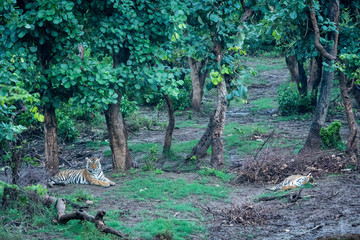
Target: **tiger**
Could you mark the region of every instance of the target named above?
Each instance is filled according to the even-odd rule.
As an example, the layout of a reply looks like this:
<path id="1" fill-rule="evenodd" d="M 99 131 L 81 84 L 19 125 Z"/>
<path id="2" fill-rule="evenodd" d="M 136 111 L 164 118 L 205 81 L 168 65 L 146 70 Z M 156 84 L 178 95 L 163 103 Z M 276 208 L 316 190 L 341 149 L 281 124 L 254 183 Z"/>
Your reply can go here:
<path id="1" fill-rule="evenodd" d="M 106 187 L 113 186 L 116 184 L 105 177 L 103 172 L 101 168 L 100 159 L 94 157 L 88 158 L 86 157 L 85 159 L 87 162 L 85 169 L 73 170 L 64 170 L 60 172 L 51 178 L 48 182 L 50 186 L 54 185 L 64 185 L 73 183 L 76 184 L 88 184 L 101 186 Z"/>
<path id="2" fill-rule="evenodd" d="M 290 176 L 285 179 L 279 184 L 274 187 L 270 188 L 269 190 L 275 191 L 282 190 L 284 191 L 305 185 L 307 183 L 313 183 L 314 181 L 312 176 L 310 172 L 309 174 L 305 176 L 303 175 L 294 175 Z"/>

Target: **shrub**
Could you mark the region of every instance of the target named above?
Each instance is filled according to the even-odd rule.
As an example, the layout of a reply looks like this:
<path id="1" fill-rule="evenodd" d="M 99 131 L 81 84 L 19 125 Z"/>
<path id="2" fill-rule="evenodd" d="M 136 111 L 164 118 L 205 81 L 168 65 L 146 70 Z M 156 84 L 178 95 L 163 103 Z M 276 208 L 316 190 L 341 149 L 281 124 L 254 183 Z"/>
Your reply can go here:
<path id="1" fill-rule="evenodd" d="M 57 113 L 58 129 L 58 136 L 64 140 L 64 141 L 73 142 L 79 135 L 78 131 L 75 127 L 75 124 L 73 120 L 67 115 L 63 112 L 59 110 L 58 109 L 56 115 Z"/>
<path id="2" fill-rule="evenodd" d="M 308 96 L 301 96 L 298 91 L 294 88 L 288 87 L 280 87 L 278 93 L 278 98 L 279 110 L 282 115 L 302 114 L 305 113 L 312 112 L 314 109 L 314 105 L 313 107 L 311 96 L 307 95 Z"/>
<path id="3" fill-rule="evenodd" d="M 320 133 L 320 135 L 322 142 L 324 148 L 335 148 L 340 146 L 342 142 L 340 131 L 342 124 L 338 121 L 334 121 L 327 127 L 325 127 L 321 128 Z"/>

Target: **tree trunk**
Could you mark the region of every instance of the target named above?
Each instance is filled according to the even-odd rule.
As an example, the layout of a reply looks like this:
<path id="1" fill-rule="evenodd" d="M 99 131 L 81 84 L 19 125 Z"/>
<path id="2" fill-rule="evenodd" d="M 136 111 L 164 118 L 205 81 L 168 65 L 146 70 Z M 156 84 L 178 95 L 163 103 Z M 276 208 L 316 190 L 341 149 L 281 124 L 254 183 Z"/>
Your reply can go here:
<path id="1" fill-rule="evenodd" d="M 132 166 L 132 158 L 131 158 L 127 143 L 127 137 L 128 139 L 126 124 L 123 118 L 120 110 L 122 94 L 119 89 L 115 91 L 118 95 L 116 103 L 112 103 L 108 105 L 108 109 L 104 112 L 109 136 L 110 147 L 112 152 L 112 159 L 114 171 L 125 170 L 129 170 Z M 129 48 L 120 48 L 118 53 L 113 52 L 112 59 L 113 57 L 113 68 L 116 68 L 119 64 L 124 63 L 129 59 L 130 53 Z"/>
<path id="2" fill-rule="evenodd" d="M 188 60 L 191 71 L 192 87 L 191 95 L 192 103 L 192 107 L 194 111 L 200 112 L 201 108 L 201 103 L 203 95 L 203 91 L 206 75 L 207 77 L 208 72 L 206 69 L 203 74 L 202 72 L 202 68 L 203 69 L 206 63 L 204 60 L 200 61 L 196 61 L 196 60 L 190 57 L 189 56 Z"/>
<path id="3" fill-rule="evenodd" d="M 291 79 L 294 82 L 298 83 L 299 75 L 299 73 L 296 58 L 295 56 L 286 56 L 285 58 L 287 67 L 290 73 Z"/>
<path id="4" fill-rule="evenodd" d="M 185 161 L 188 162 L 193 158 L 196 160 L 200 159 L 204 157 L 211 144 L 211 138 L 213 130 L 214 120 L 214 118 L 216 111 L 215 109 L 214 112 L 211 114 L 209 122 L 205 131 L 203 135 L 197 144 L 192 150 L 188 156 L 186 157 Z"/>
<path id="5" fill-rule="evenodd" d="M 308 152 L 316 152 L 321 150 L 321 139 L 319 134 L 321 129 L 324 125 L 326 117 L 328 110 L 331 94 L 331 89 L 333 84 L 334 78 L 334 72 L 331 72 L 324 70 L 322 79 L 320 87 L 320 93 L 318 101 L 316 107 L 313 121 L 311 126 L 310 131 L 304 146 L 300 151 L 299 154 L 304 154 Z M 325 62 L 331 66 L 332 64 L 330 60 L 326 59 Z"/>
<path id="6" fill-rule="evenodd" d="M 59 149 L 58 144 L 57 125 L 55 109 L 52 105 L 48 106 L 44 106 L 44 121 L 45 143 L 45 166 L 48 172 L 52 175 L 57 173 L 59 169 L 59 160 L 58 151 Z"/>
<path id="7" fill-rule="evenodd" d="M 217 106 L 213 120 L 213 129 L 211 137 L 211 148 L 212 152 L 211 159 L 211 165 L 216 168 L 221 169 L 224 165 L 224 150 L 223 139 L 222 139 L 225 122 L 227 106 L 227 100 L 226 98 L 227 92 L 225 80 L 222 80 L 217 86 L 218 97 Z"/>
<path id="8" fill-rule="evenodd" d="M 319 151 L 321 148 L 321 139 L 319 133 L 325 122 L 328 109 L 329 105 L 331 90 L 333 84 L 334 78 L 334 71 L 330 72 L 325 68 L 323 71 L 322 79 L 320 87 L 320 93 L 318 101 L 316 107 L 313 121 L 305 144 L 299 153 L 300 155 L 305 154 L 309 152 Z M 317 22 L 315 13 L 310 2 L 310 16 L 314 30 L 315 36 L 314 45 L 325 59 L 325 63 L 329 66 L 333 66 L 332 60 L 336 59 L 337 54 L 338 36 L 338 30 L 337 28 L 337 32 L 328 32 L 328 41 L 334 41 L 334 45 L 328 45 L 325 49 L 320 43 L 320 33 Z M 329 0 L 329 19 L 336 23 L 337 27 L 338 27 L 339 17 L 339 0 Z"/>
<path id="9" fill-rule="evenodd" d="M 316 106 L 317 103 L 318 89 L 322 76 L 322 60 L 323 60 L 321 55 L 319 55 L 313 60 L 311 65 L 310 76 L 308 85 L 311 90 L 311 102 L 313 106 Z"/>
<path id="10" fill-rule="evenodd" d="M 347 141 L 346 147 L 346 151 L 348 154 L 358 156 L 359 152 L 359 128 L 355 118 L 351 101 L 349 91 L 347 86 L 348 80 L 344 73 L 340 71 L 338 71 L 339 80 L 341 93 L 344 101 L 345 107 L 345 111 L 348 123 L 349 129 L 349 135 Z"/>
<path id="11" fill-rule="evenodd" d="M 211 165 L 216 168 L 221 169 L 224 165 L 224 150 L 223 139 L 222 139 L 225 122 L 227 106 L 227 97 L 226 99 L 227 92 L 225 78 L 226 77 L 222 76 L 223 80 L 217 85 L 217 89 L 218 97 L 217 106 L 213 120 L 213 129 L 211 137 L 211 148 L 212 152 L 211 159 Z M 221 46 L 219 42 L 214 37 L 214 42 L 213 51 L 216 57 L 217 62 L 219 66 L 219 72 L 221 73 L 222 66 L 221 64 L 223 55 Z"/>
<path id="12" fill-rule="evenodd" d="M 132 164 L 132 160 L 128 149 L 127 140 L 127 132 L 125 123 L 120 110 L 121 96 L 120 92 L 117 100 L 117 104 L 109 104 L 107 110 L 105 110 L 105 115 L 107 127 L 109 135 L 110 146 L 112 153 L 112 159 L 113 167 L 115 171 L 123 170 L 127 170 L 131 168 Z"/>
<path id="13" fill-rule="evenodd" d="M 298 90 L 300 94 L 300 95 L 305 96 L 307 95 L 307 79 L 305 71 L 302 62 L 296 60 L 296 56 L 288 56 L 284 59 L 286 60 L 286 64 L 291 76 L 291 80 L 295 82 L 296 82 Z"/>
<path id="14" fill-rule="evenodd" d="M 307 94 L 307 77 L 304 69 L 303 62 L 298 61 L 299 78 L 299 82 L 297 83 L 298 89 L 299 92 L 301 96 L 306 96 Z"/>
<path id="15" fill-rule="evenodd" d="M 173 131 L 175 127 L 175 118 L 172 101 L 168 95 L 164 95 L 168 111 L 169 121 L 166 131 L 165 137 L 165 141 L 163 149 L 163 152 L 166 153 L 170 152 Z"/>

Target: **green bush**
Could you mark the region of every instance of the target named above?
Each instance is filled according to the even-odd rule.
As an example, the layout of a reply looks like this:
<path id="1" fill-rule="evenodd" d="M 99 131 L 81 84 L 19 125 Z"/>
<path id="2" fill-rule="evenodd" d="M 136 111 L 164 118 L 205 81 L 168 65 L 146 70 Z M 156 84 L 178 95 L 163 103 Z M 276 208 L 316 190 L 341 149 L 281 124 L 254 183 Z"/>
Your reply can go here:
<path id="1" fill-rule="evenodd" d="M 57 110 L 56 115 L 57 115 L 58 129 L 58 136 L 65 141 L 70 142 L 74 142 L 72 141 L 76 140 L 79 135 L 78 131 L 75 127 L 75 122 L 67 115 L 63 112 L 59 110 Z"/>
<path id="2" fill-rule="evenodd" d="M 314 107 L 311 100 L 311 96 L 307 95 L 308 96 L 301 96 L 297 90 L 297 89 L 290 87 L 280 87 L 278 93 L 278 98 L 277 98 L 279 106 L 279 110 L 282 115 L 302 114 L 310 112 L 314 111 Z"/>
<path id="3" fill-rule="evenodd" d="M 320 133 L 320 135 L 322 142 L 324 148 L 336 148 L 340 146 L 342 142 L 340 131 L 342 124 L 338 121 L 334 121 L 327 127 L 325 127 L 321 128 Z"/>

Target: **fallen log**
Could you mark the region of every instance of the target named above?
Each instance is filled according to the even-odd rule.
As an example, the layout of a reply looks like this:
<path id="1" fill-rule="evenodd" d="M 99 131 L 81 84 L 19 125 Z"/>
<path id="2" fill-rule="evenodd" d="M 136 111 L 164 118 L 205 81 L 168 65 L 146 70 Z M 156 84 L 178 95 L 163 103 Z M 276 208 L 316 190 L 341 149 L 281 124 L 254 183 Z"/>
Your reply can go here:
<path id="1" fill-rule="evenodd" d="M 52 220 L 53 223 L 65 224 L 71 220 L 81 220 L 81 221 L 85 220 L 95 224 L 95 227 L 100 231 L 106 234 L 112 234 L 120 237 L 123 239 L 129 239 L 128 237 L 119 231 L 111 227 L 106 225 L 103 219 L 107 212 L 103 211 L 98 211 L 95 217 L 89 214 L 81 209 L 75 210 L 71 213 L 67 214 L 65 213 L 66 207 L 66 199 L 62 198 L 57 199 L 54 197 L 46 195 L 41 197 L 42 203 L 47 206 L 56 204 L 57 214 L 57 219 Z"/>

